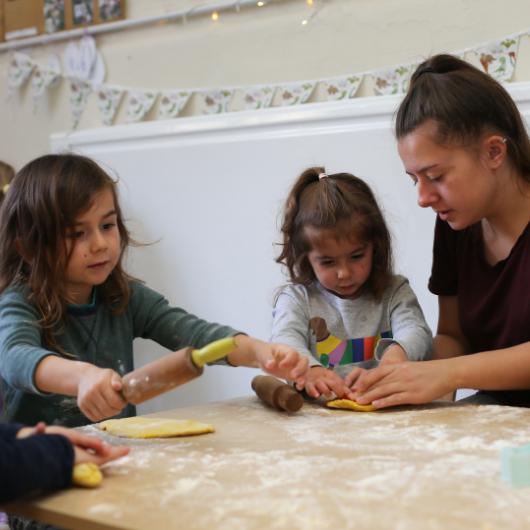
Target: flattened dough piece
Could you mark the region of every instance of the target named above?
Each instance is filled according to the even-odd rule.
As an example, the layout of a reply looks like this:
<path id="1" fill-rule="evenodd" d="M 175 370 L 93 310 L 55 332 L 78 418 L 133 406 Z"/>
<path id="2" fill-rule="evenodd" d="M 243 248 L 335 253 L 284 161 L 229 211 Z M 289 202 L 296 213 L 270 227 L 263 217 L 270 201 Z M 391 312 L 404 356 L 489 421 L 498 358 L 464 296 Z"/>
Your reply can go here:
<path id="1" fill-rule="evenodd" d="M 94 463 L 88 462 L 75 465 L 73 469 L 72 477 L 72 481 L 74 485 L 91 488 L 97 487 L 101 484 L 103 477 L 99 467 Z"/>
<path id="2" fill-rule="evenodd" d="M 332 408 L 353 410 L 355 411 L 368 412 L 374 411 L 377 409 L 371 404 L 366 405 L 362 405 L 354 401 L 346 399 L 337 399 L 335 400 L 331 400 L 326 403 L 327 407 Z"/>
<path id="3" fill-rule="evenodd" d="M 158 438 L 173 437 L 195 435 L 214 432 L 213 425 L 203 423 L 193 420 L 180 420 L 164 418 L 133 417 L 118 419 L 111 419 L 102 422 L 98 425 L 100 429 L 121 437 L 136 438 Z"/>

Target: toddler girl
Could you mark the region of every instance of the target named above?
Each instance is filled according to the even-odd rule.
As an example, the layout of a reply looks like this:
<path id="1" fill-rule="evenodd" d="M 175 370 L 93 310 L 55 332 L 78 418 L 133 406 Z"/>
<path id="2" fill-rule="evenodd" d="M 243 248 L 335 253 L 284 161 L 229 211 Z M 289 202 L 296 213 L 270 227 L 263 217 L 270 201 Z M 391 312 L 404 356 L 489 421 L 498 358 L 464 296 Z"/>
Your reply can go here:
<path id="1" fill-rule="evenodd" d="M 309 168 L 301 174 L 287 198 L 282 228 L 283 248 L 277 261 L 287 266 L 292 282 L 281 289 L 274 303 L 272 340 L 285 342 L 308 357 L 311 367 L 306 379 L 305 390 L 313 398 L 321 395 L 354 398 L 350 388 L 365 369 L 375 367 L 379 361 L 385 363 L 426 359 L 431 348 L 432 336 L 416 298 L 405 277 L 392 274 L 390 235 L 373 193 L 364 181 L 348 173 L 326 174 L 324 168 Z"/>

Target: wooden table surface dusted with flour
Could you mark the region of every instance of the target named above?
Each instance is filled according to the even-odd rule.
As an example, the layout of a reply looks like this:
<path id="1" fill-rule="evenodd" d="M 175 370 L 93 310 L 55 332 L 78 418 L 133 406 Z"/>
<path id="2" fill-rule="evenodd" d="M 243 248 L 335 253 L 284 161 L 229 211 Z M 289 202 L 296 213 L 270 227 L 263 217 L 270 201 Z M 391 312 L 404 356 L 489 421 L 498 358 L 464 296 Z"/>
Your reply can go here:
<path id="1" fill-rule="evenodd" d="M 127 457 L 104 466 L 105 478 L 101 487 L 94 490 L 72 489 L 36 499 L 10 505 L 10 509 L 55 525 L 75 529 L 126 529 L 159 530 L 175 529 L 278 530 L 314 529 L 479 530 L 530 529 L 530 488 L 511 488 L 500 479 L 500 448 L 530 443 L 530 410 L 510 407 L 439 405 L 365 413 L 327 409 L 315 404 L 306 404 L 297 414 L 289 415 L 272 410 L 253 397 L 228 401 L 169 411 L 155 416 L 197 420 L 213 424 L 217 432 L 200 436 L 159 440 L 130 440 L 132 451 Z M 115 443 L 117 439 L 90 426 L 83 429 Z"/>

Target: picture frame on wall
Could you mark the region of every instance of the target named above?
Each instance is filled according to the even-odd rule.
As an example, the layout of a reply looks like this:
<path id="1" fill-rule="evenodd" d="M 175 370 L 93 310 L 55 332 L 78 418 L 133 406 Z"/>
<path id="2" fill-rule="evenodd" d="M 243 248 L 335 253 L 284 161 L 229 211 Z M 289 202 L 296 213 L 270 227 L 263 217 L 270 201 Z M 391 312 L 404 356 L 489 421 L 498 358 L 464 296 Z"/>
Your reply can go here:
<path id="1" fill-rule="evenodd" d="M 53 33 L 64 30 L 66 28 L 65 23 L 65 0 L 44 0 L 44 29 L 46 33 Z"/>
<path id="2" fill-rule="evenodd" d="M 94 4 L 93 0 L 72 0 L 72 22 L 74 27 L 82 25 L 89 25 L 94 23 Z"/>
<path id="3" fill-rule="evenodd" d="M 120 19 L 124 17 L 124 0 L 97 0 L 98 4 L 99 22 L 105 22 Z"/>

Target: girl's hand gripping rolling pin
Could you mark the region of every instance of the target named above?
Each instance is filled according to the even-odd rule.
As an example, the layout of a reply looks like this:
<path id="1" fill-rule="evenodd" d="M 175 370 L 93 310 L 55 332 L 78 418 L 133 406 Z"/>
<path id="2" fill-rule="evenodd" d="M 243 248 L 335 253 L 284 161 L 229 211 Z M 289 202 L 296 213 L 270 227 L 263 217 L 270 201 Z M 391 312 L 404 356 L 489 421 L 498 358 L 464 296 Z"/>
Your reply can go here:
<path id="1" fill-rule="evenodd" d="M 225 357 L 237 348 L 234 337 L 229 337 L 212 342 L 199 350 L 188 347 L 178 350 L 127 374 L 122 379 L 122 392 L 124 397 L 129 403 L 138 404 L 190 381 L 203 373 L 204 365 Z"/>

